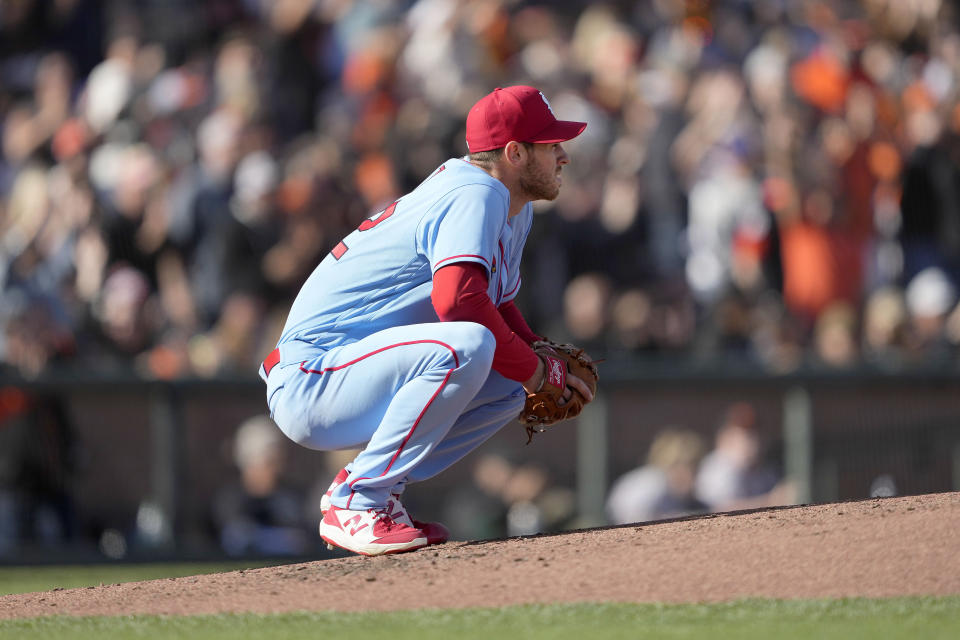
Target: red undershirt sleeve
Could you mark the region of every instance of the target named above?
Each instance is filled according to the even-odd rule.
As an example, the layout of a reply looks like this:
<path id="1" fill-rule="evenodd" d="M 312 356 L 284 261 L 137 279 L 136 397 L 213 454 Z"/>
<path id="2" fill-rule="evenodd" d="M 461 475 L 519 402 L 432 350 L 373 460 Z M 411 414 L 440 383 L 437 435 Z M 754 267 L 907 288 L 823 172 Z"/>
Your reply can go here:
<path id="1" fill-rule="evenodd" d="M 502 304 L 498 308 L 499 312 L 513 332 L 529 345 L 544 338 L 534 333 L 525 320 L 517 306 L 511 300 Z"/>
<path id="2" fill-rule="evenodd" d="M 482 324 L 492 332 L 496 340 L 496 347 L 492 368 L 505 377 L 520 382 L 528 380 L 535 372 L 539 359 L 530 347 L 511 327 L 493 304 L 487 293 L 487 272 L 480 264 L 461 262 L 442 267 L 433 275 L 432 303 L 441 321 L 468 321 Z"/>

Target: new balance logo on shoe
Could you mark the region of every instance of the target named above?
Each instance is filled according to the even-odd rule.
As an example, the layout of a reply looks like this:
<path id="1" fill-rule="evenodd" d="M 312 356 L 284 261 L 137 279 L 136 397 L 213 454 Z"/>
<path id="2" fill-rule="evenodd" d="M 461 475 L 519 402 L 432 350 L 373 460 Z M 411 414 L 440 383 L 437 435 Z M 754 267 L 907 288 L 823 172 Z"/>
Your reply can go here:
<path id="1" fill-rule="evenodd" d="M 362 517 L 359 515 L 349 519 L 343 523 L 343 528 L 347 529 L 349 525 L 349 532 L 352 537 L 360 531 L 370 525 L 370 522 L 361 523 Z"/>

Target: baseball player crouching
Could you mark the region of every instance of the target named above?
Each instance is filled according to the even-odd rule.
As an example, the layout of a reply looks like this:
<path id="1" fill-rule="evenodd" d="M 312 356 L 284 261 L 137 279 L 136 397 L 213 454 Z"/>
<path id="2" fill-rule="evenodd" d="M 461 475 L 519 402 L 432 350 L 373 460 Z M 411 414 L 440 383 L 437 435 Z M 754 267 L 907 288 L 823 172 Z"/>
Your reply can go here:
<path id="1" fill-rule="evenodd" d="M 306 447 L 323 450 L 363 447 L 361 453 L 337 475 L 323 499 L 320 535 L 329 544 L 364 555 L 404 552 L 445 541 L 450 534 L 442 524 L 413 520 L 399 501 L 405 485 L 440 474 L 518 416 L 528 393 L 539 389 L 549 371 L 530 345 L 538 340 L 513 302 L 520 286 L 519 264 L 533 218 L 531 201 L 558 197 L 563 167 L 570 161 L 561 143 L 580 135 L 587 123 L 557 120 L 542 92 L 524 85 L 496 89 L 473 105 L 466 119 L 467 158 L 447 160 L 414 190 L 364 222 L 333 249 L 314 270 L 295 299 L 278 344 L 260 368 L 272 418 L 288 438 Z M 592 392 L 577 376 L 567 375 L 564 399 L 575 391 L 591 401 Z"/>

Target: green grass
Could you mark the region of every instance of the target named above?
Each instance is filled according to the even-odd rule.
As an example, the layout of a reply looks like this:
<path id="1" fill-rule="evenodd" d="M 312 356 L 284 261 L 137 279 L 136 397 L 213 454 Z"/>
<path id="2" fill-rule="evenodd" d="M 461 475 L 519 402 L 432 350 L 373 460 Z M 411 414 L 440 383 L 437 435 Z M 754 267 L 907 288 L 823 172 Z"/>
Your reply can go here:
<path id="1" fill-rule="evenodd" d="M 385 613 L 300 613 L 283 615 L 141 616 L 68 618 L 64 617 L 38 618 L 0 622 L 0 637 L 24 640 L 91 638 L 102 640 L 125 638 L 186 638 L 202 640 L 258 638 L 285 639 L 321 637 L 332 633 L 336 636 L 422 640 L 431 638 L 488 640 L 495 638 L 556 640 L 594 638 L 620 638 L 713 639 L 717 638 L 797 640 L 816 639 L 951 639 L 960 637 L 960 597 L 822 600 L 746 600 L 716 604 L 674 605 L 590 604 L 510 607 L 494 609 L 426 610 Z"/>
<path id="2" fill-rule="evenodd" d="M 125 564 L 65 565 L 30 567 L 0 567 L 0 595 L 51 590 L 55 588 L 73 588 L 136 581 L 214 573 L 266 566 L 279 563 L 266 561 L 261 562 L 250 561 L 246 562 Z"/>

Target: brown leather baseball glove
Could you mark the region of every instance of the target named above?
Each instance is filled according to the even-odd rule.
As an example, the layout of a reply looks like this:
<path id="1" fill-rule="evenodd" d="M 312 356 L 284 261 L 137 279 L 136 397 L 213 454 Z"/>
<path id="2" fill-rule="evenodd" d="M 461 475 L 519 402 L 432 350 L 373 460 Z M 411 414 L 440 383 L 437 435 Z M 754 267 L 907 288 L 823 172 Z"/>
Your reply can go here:
<path id="1" fill-rule="evenodd" d="M 532 348 L 545 362 L 546 370 L 542 384 L 536 392 L 527 394 L 525 405 L 518 419 L 526 426 L 529 444 L 535 433 L 545 431 L 544 427 L 575 417 L 580 413 L 588 401 L 579 391 L 571 386 L 571 397 L 563 404 L 562 399 L 567 386 L 567 375 L 572 374 L 584 381 L 593 394 L 597 391 L 598 371 L 596 364 L 584 350 L 571 344 L 559 344 L 549 340 L 534 342 Z"/>

